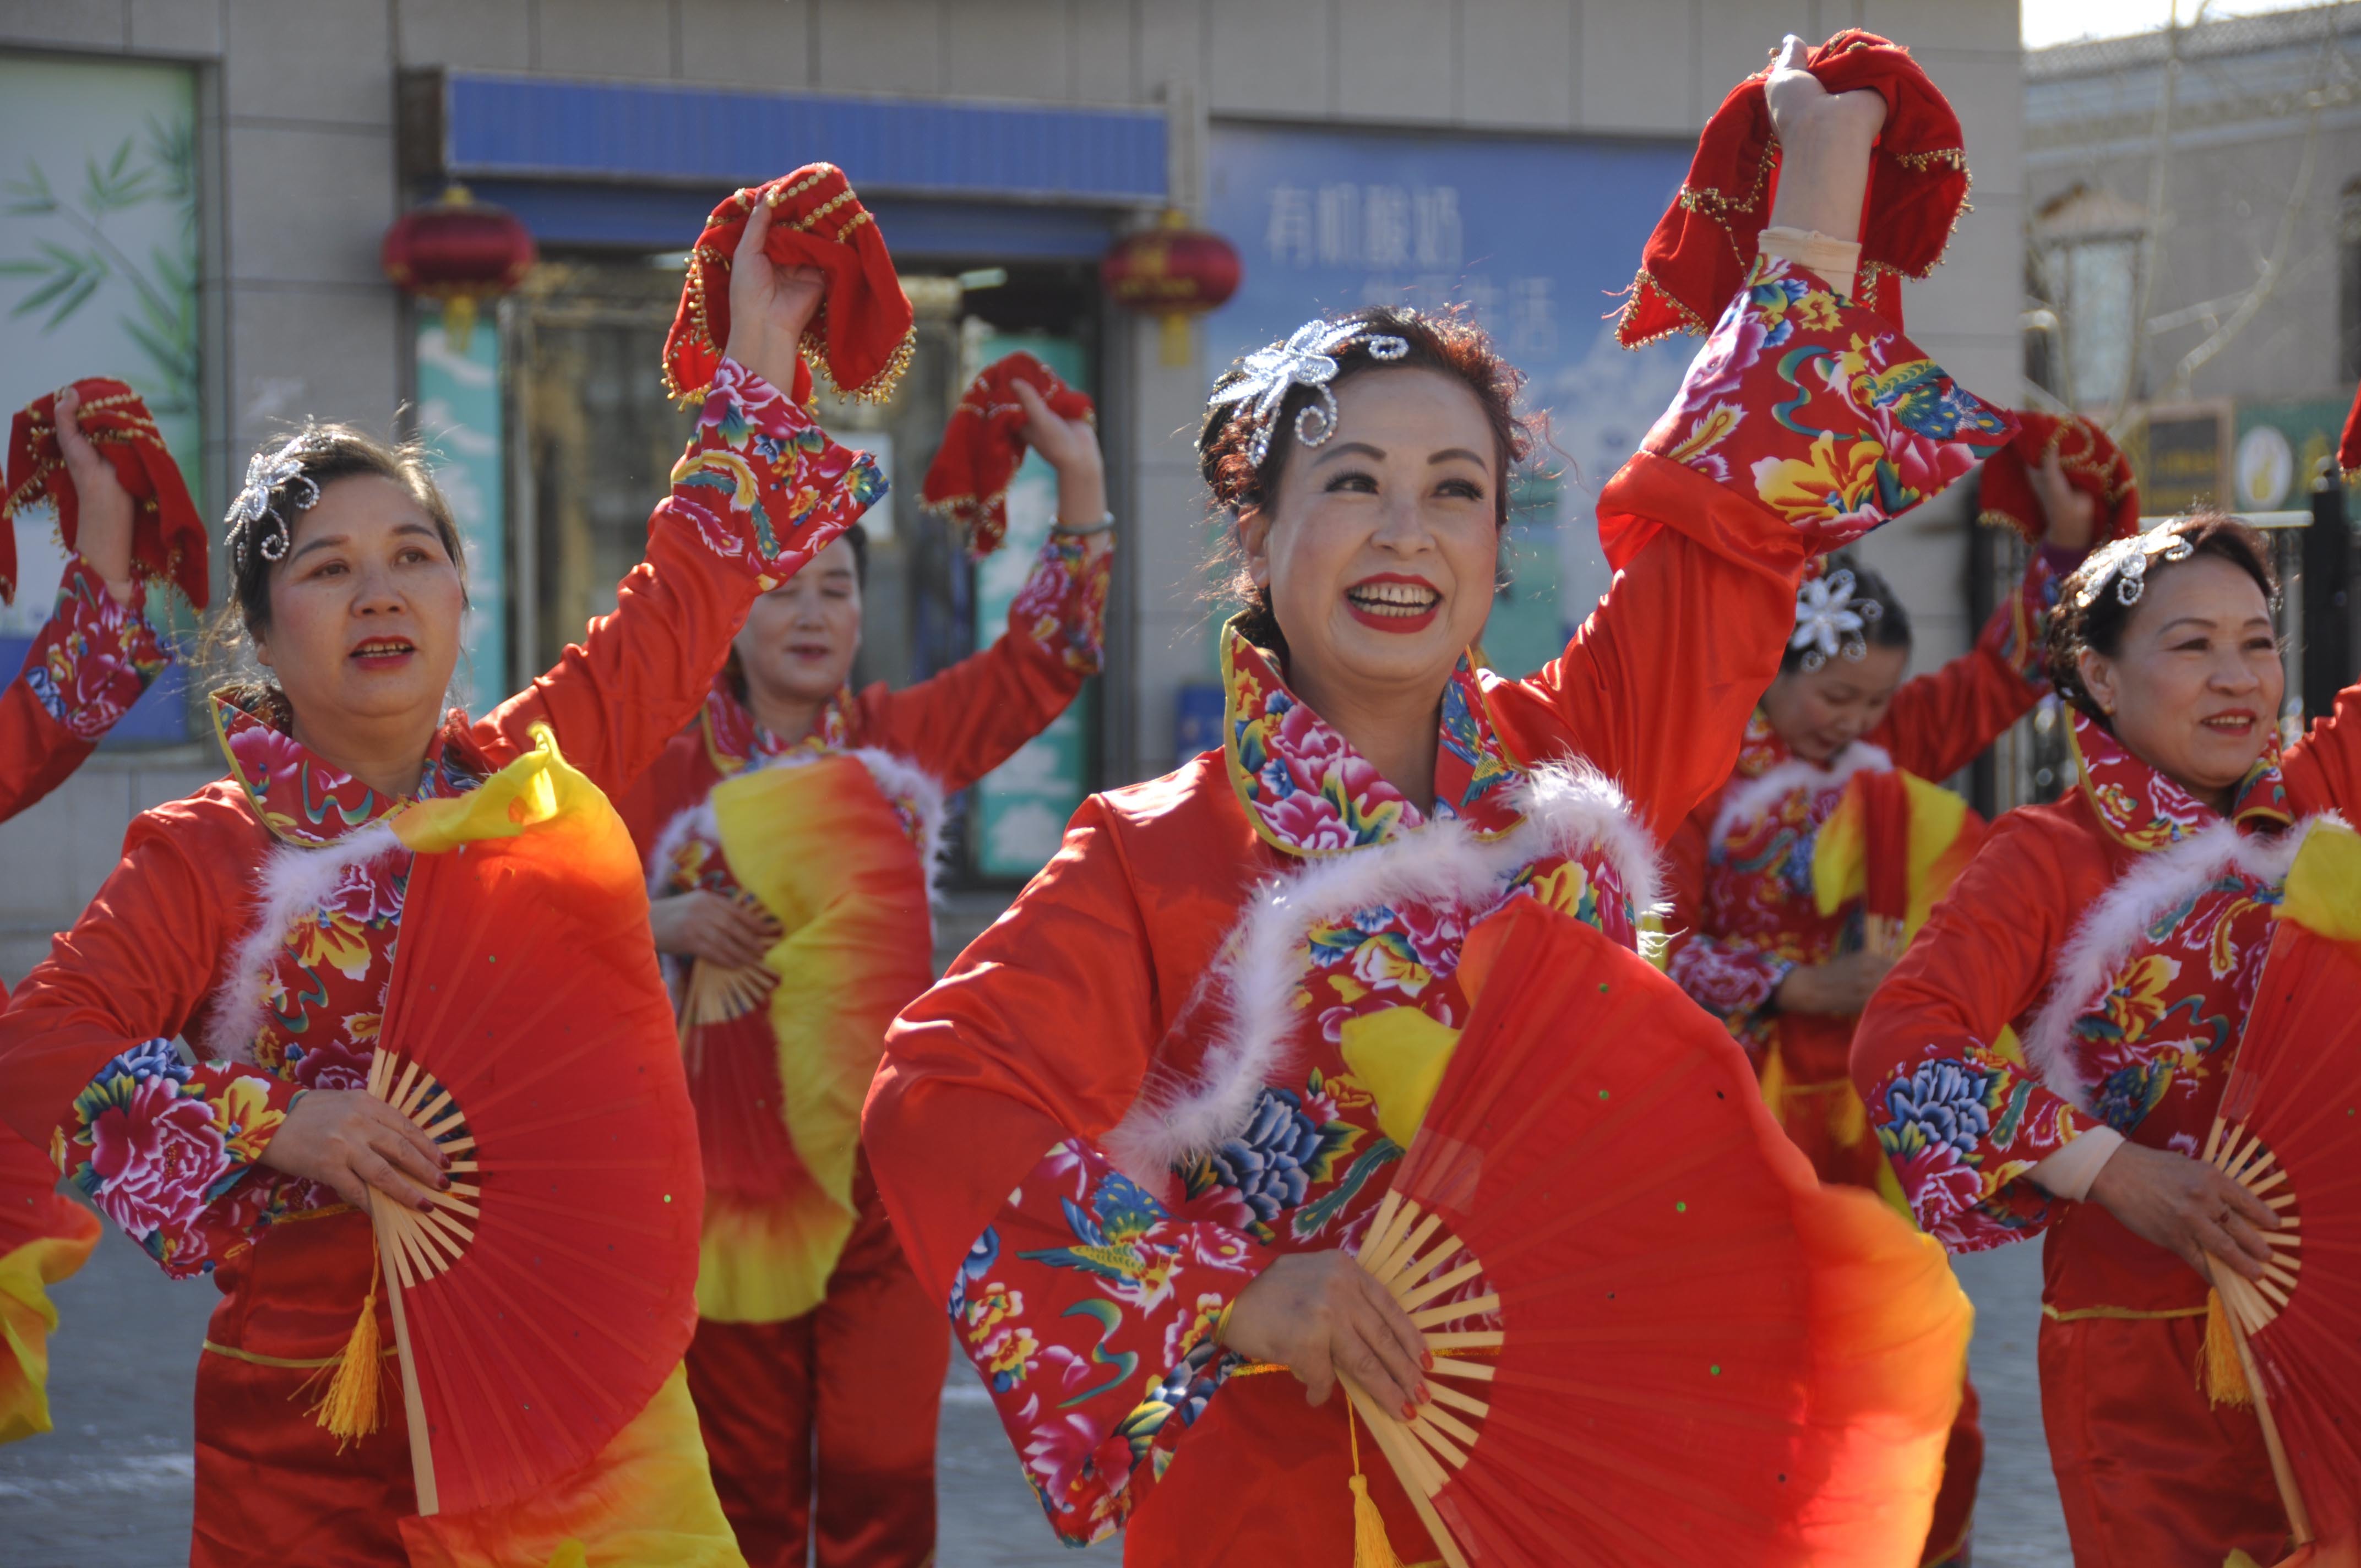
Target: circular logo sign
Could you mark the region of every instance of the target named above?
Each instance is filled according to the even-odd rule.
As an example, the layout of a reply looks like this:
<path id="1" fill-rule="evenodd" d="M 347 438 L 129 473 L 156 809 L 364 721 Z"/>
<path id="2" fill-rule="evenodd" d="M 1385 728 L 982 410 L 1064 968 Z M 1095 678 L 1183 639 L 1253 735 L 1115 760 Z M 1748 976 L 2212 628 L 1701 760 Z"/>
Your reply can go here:
<path id="1" fill-rule="evenodd" d="M 2288 439 L 2276 426 L 2257 425 L 2240 440 L 2235 460 L 2235 483 L 2240 507 L 2250 511 L 2278 509 L 2289 493 L 2294 479 L 2294 457 Z"/>

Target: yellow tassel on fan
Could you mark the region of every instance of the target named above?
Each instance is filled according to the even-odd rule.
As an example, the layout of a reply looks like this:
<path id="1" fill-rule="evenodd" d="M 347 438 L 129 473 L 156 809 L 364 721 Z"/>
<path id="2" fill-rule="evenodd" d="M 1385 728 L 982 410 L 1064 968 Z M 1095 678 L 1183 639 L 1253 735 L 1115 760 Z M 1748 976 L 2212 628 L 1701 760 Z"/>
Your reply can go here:
<path id="1" fill-rule="evenodd" d="M 383 1368 L 377 1306 L 380 1266 L 373 1264 L 372 1281 L 358 1319 L 339 1358 L 332 1365 L 332 1376 L 320 1399 L 309 1409 L 319 1424 L 338 1440 L 339 1452 L 354 1441 L 377 1431 L 383 1424 L 381 1392 Z"/>
<path id="2" fill-rule="evenodd" d="M 1388 1537 L 1380 1512 L 1370 1494 L 1359 1463 L 1357 1446 L 1357 1420 L 1347 1401 L 1346 1415 L 1353 1472 L 1348 1484 L 1354 1497 L 1354 1547 L 1353 1568 L 1403 1568 Z"/>
<path id="3" fill-rule="evenodd" d="M 2208 1290 L 2206 1327 L 2199 1367 L 2199 1386 L 2213 1406 L 2251 1407 L 2254 1398 L 2223 1302 L 2217 1291 Z"/>

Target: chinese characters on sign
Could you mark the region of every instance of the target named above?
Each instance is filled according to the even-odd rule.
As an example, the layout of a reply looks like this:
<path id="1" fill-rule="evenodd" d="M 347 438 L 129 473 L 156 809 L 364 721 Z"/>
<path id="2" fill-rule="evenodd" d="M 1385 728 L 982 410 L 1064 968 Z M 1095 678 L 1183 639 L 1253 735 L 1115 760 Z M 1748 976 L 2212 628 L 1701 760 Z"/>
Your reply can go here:
<path id="1" fill-rule="evenodd" d="M 1334 181 L 1311 188 L 1285 182 L 1270 188 L 1265 239 L 1267 260 L 1276 268 L 1367 269 L 1360 303 L 1406 302 L 1426 310 L 1463 302 L 1509 355 L 1555 356 L 1560 337 L 1552 276 L 1516 276 L 1500 284 L 1488 272 L 1467 272 L 1459 189 L 1453 185 L 1414 186 Z"/>

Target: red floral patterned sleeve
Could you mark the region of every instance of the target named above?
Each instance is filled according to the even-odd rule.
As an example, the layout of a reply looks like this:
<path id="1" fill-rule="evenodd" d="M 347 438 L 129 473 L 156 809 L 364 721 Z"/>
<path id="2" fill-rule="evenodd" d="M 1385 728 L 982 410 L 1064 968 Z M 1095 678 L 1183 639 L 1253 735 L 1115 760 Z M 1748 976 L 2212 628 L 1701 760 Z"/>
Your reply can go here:
<path id="1" fill-rule="evenodd" d="M 1815 554 L 1838 549 L 1947 488 L 2011 438 L 2015 420 L 1959 385 L 1889 321 L 1834 292 L 1818 275 L 1789 260 L 1765 256 L 1722 316 L 1693 364 L 1677 398 L 1643 440 L 1642 451 L 1676 463 L 1752 501 L 1795 529 Z"/>
<path id="2" fill-rule="evenodd" d="M 964 788 L 1005 762 L 1059 716 L 1104 662 L 1104 624 L 1113 552 L 1087 553 L 1081 541 L 1051 535 L 1038 553 L 1028 576 L 1011 603 L 1005 631 L 987 649 L 898 692 L 875 685 L 860 695 L 862 744 L 874 744 L 917 761 L 950 792 Z"/>
<path id="3" fill-rule="evenodd" d="M 1615 779 L 1653 832 L 1668 837 L 1696 803 L 1728 779 L 1747 715 L 1775 676 L 1779 654 L 1794 624 L 1795 582 L 1806 558 L 1850 543 L 1953 483 L 2010 438 L 2014 420 L 1960 386 L 1889 321 L 1833 293 L 1817 275 L 1779 258 L 1763 258 L 1699 351 L 1671 406 L 1600 493 L 1600 541 L 1617 575 L 1607 596 L 1560 658 L 1529 679 L 1488 687 L 1486 696 L 1512 747 L 1530 759 L 1576 751 Z"/>
<path id="4" fill-rule="evenodd" d="M 719 367 L 687 450 L 671 473 L 672 491 L 652 518 L 645 558 L 620 584 L 617 610 L 592 622 L 581 642 L 566 649 L 558 664 L 478 726 L 478 740 L 497 760 L 528 746 L 533 723 L 549 721 L 568 758 L 611 795 L 620 795 L 699 709 L 753 598 L 790 578 L 884 494 L 885 482 L 869 455 L 832 443 L 804 407 L 737 362 L 725 358 Z"/>
<path id="5" fill-rule="evenodd" d="M 1009 635 L 1025 638 L 1082 676 L 1099 674 L 1104 666 L 1104 616 L 1114 555 L 1111 549 L 1090 554 L 1082 541 L 1052 533 L 1038 552 L 1031 574 L 1012 602 L 1008 618 Z"/>
<path id="6" fill-rule="evenodd" d="M 2022 578 L 1988 618 L 1972 650 L 1931 673 L 1905 683 L 1897 692 L 1886 718 L 1869 739 L 1890 752 L 1895 765 L 1927 779 L 1942 780 L 1965 766 L 2050 691 L 2043 649 L 2048 619 L 2058 601 L 2060 585 L 2081 562 L 2081 554 L 2046 548 L 2036 552 Z"/>
<path id="7" fill-rule="evenodd" d="M 248 1244 L 277 1207 L 275 1200 L 289 1179 L 256 1166 L 299 1087 L 256 1068 L 229 1063 L 188 1064 L 169 1038 L 142 1042 L 110 1060 L 76 1099 L 52 1141 L 53 1158 L 71 1181 L 176 1279 L 205 1273 Z"/>
<path id="8" fill-rule="evenodd" d="M 2049 982 L 2050 962 L 2070 923 L 2063 855 L 2022 813 L 2004 817 L 1873 997 L 1855 1033 L 1850 1063 L 1854 1084 L 1868 1106 L 1869 1121 L 1921 1228 L 1954 1253 L 1981 1250 L 2031 1236 L 2057 1218 L 2056 1201 L 2026 1177 L 2039 1161 L 2100 1124 L 2051 1091 L 2000 1041 L 2005 1029 L 2036 1004 Z"/>
<path id="9" fill-rule="evenodd" d="M 1070 1139 L 1052 1147 L 978 1239 L 953 1282 L 949 1311 L 961 1343 L 982 1376 L 1054 1531 L 1067 1545 L 1089 1545 L 1117 1530 L 1167 1464 L 1175 1447 L 1239 1363 L 1211 1337 L 1221 1312 L 1268 1265 L 1267 1250 L 1248 1234 L 1211 1222 L 1180 1220 L 1087 1145 Z"/>
<path id="10" fill-rule="evenodd" d="M 170 656 L 143 616 L 145 586 L 136 587 L 130 606 L 117 604 L 94 567 L 77 554 L 70 559 L 52 614 L 29 652 L 21 674 L 0 696 L 0 819 L 16 814 L 50 792 L 85 760 L 95 742 L 124 716 L 168 663 Z"/>
<path id="11" fill-rule="evenodd" d="M 170 1037 L 188 1034 L 217 979 L 242 875 L 215 858 L 225 839 L 243 847 L 253 828 L 233 814 L 181 802 L 141 815 L 127 831 L 123 857 L 71 930 L 57 938 L 49 959 L 26 978 L 0 1022 L 0 1114 L 175 1278 L 203 1274 L 246 1247 L 263 1226 L 291 1207 L 314 1207 L 334 1198 L 257 1163 L 300 1086 L 244 1062 L 188 1063 Z"/>

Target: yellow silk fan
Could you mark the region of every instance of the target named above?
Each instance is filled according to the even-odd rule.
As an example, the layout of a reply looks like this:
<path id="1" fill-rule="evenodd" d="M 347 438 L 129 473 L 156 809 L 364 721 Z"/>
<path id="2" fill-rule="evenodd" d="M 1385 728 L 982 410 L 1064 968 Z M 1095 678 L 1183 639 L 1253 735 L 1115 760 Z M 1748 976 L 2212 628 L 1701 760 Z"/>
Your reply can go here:
<path id="1" fill-rule="evenodd" d="M 710 799 L 717 833 L 732 876 L 784 933 L 764 957 L 768 1006 L 696 1030 L 689 1060 L 712 1197 L 699 1304 L 717 1321 L 782 1321 L 817 1307 L 854 1223 L 860 1113 L 893 1016 L 933 981 L 927 870 L 902 819 L 858 756 L 838 754 L 743 773 L 715 786 Z"/>

